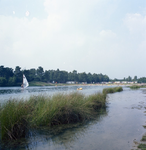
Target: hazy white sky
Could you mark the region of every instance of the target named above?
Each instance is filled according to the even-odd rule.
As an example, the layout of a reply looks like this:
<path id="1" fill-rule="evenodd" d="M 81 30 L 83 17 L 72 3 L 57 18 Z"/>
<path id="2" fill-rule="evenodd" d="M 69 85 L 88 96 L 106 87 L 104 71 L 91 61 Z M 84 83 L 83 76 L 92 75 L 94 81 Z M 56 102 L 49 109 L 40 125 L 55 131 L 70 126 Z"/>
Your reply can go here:
<path id="1" fill-rule="evenodd" d="M 0 0 L 0 64 L 14 69 L 17 65 L 24 69 L 38 68 L 38 66 L 42 66 L 44 70 L 57 69 L 68 71 L 76 70 L 79 72 L 101 73 L 107 75 L 111 78 L 122 78 L 130 76 L 133 78 L 136 74 L 139 77 L 146 77 L 146 8 L 146 0 L 34 0 Z"/>

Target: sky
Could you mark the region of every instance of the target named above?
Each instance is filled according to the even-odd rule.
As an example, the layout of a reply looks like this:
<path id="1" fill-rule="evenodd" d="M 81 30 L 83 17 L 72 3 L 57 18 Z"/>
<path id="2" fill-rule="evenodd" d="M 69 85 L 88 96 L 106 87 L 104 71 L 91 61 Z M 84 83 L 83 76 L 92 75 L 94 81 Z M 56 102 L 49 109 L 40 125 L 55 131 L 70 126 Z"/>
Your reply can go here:
<path id="1" fill-rule="evenodd" d="M 127 78 L 128 76 L 135 77 L 133 76 L 142 77 L 146 77 L 146 20 L 146 0 L 70 0 L 34 0 L 0 0 L 0 65 L 1 65 L 15 69 L 16 66 L 20 66 L 22 70 L 35 68 L 36 69 L 40 66 L 44 68 L 44 70 L 64 70 L 68 72 L 75 70 L 79 73 L 85 72 L 88 73 L 100 73 L 108 75 L 111 79 L 117 78 L 120 79 Z"/>

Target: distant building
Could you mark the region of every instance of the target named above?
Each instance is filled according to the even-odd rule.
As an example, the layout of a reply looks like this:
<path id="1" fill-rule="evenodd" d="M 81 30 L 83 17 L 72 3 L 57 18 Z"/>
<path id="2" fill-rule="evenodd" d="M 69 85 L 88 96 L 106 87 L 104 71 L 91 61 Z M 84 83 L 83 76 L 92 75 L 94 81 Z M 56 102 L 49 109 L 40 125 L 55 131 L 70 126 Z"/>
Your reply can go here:
<path id="1" fill-rule="evenodd" d="M 73 81 L 68 81 L 65 83 L 70 84 L 75 84 L 77 82 Z"/>
<path id="2" fill-rule="evenodd" d="M 122 81 L 123 84 L 127 84 L 129 82 L 125 81 Z"/>
<path id="3" fill-rule="evenodd" d="M 118 81 L 113 82 L 116 84 L 120 84 L 122 82 Z"/>

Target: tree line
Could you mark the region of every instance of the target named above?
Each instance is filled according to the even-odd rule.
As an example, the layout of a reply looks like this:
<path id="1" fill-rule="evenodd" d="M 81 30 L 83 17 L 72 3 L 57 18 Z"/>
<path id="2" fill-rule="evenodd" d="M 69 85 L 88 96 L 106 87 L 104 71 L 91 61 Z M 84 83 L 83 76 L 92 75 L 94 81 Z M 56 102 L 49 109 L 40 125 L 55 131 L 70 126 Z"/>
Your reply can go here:
<path id="1" fill-rule="evenodd" d="M 84 72 L 83 73 L 79 73 L 75 70 L 73 70 L 72 72 L 62 71 L 58 70 L 60 69 L 54 70 L 46 70 L 44 71 L 43 67 L 40 66 L 36 69 L 28 69 L 21 70 L 21 68 L 20 66 L 16 66 L 14 70 L 13 69 L 8 67 L 0 66 L 0 86 L 20 86 L 22 83 L 23 79 L 22 77 L 24 73 L 28 81 L 29 82 L 37 81 L 41 82 L 54 83 L 65 83 L 69 81 L 72 81 L 80 83 L 82 82 L 91 83 L 109 82 L 109 78 L 107 75 L 99 74 L 93 73 L 95 74 L 88 73 L 88 74 Z"/>
<path id="2" fill-rule="evenodd" d="M 94 73 L 94 74 L 82 72 L 83 73 L 79 73 L 75 70 L 73 70 L 72 72 L 62 71 L 58 70 L 60 69 L 54 70 L 46 70 L 44 71 L 43 67 L 40 66 L 36 69 L 28 69 L 21 70 L 21 68 L 20 66 L 16 66 L 14 70 L 13 69 L 8 67 L 0 66 L 0 86 L 20 86 L 22 83 L 23 78 L 22 77 L 24 73 L 28 81 L 29 82 L 33 82 L 38 81 L 38 82 L 57 83 L 65 83 L 69 81 L 73 81 L 79 83 L 83 82 L 90 83 L 96 83 L 107 82 L 112 81 L 110 82 L 119 81 L 136 81 L 139 83 L 146 83 L 146 77 L 142 77 L 138 79 L 137 76 L 134 76 L 133 80 L 132 77 L 128 76 L 127 78 L 119 79 L 108 79 L 110 78 L 106 75 L 101 74 L 103 73 L 98 74 Z"/>

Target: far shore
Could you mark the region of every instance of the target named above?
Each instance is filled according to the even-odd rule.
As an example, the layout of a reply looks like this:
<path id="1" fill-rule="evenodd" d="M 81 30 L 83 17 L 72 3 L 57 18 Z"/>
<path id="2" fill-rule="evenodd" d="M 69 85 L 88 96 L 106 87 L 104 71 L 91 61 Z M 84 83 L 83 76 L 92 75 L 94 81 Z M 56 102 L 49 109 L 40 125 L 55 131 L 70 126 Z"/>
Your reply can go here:
<path id="1" fill-rule="evenodd" d="M 39 82 L 30 82 L 29 85 L 32 86 L 134 86 L 132 85 L 141 86 L 146 86 L 146 83 L 136 83 L 132 84 L 124 83 L 117 83 L 119 84 L 115 83 L 87 83 L 89 84 L 85 83 L 78 83 L 74 84 L 62 83 L 53 83 Z"/>

